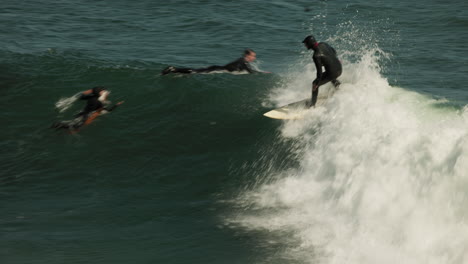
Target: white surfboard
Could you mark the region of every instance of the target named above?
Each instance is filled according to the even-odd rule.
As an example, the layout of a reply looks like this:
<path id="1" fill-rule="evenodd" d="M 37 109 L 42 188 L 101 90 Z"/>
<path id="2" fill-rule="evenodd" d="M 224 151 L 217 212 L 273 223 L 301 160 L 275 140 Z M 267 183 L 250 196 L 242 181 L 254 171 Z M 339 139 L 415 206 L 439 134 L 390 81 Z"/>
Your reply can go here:
<path id="1" fill-rule="evenodd" d="M 303 119 L 304 115 L 315 108 L 309 108 L 308 106 L 310 102 L 310 98 L 303 100 L 286 105 L 270 111 L 264 114 L 264 116 L 275 119 L 290 120 L 299 119 Z M 326 98 L 318 98 L 316 103 L 316 107 L 322 105 L 326 100 Z"/>

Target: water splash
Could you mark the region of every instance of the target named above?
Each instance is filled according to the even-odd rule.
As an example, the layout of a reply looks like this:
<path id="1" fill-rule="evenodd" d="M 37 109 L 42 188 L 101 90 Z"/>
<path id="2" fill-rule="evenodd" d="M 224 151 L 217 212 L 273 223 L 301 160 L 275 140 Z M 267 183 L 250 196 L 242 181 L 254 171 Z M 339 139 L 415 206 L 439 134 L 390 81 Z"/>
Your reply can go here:
<path id="1" fill-rule="evenodd" d="M 330 98 L 325 106 L 317 108 L 304 120 L 284 123 L 281 129 L 282 137 L 293 139 L 300 145 L 299 167 L 270 176 L 279 179 L 242 194 L 238 202 L 246 206 L 243 212 L 229 220 L 249 230 L 265 230 L 291 234 L 281 238 L 288 250 L 283 254 L 286 259 L 291 258 L 308 263 L 468 263 L 468 211 L 466 207 L 468 196 L 468 109 L 439 108 L 437 100 L 400 88 L 390 86 L 387 80 L 381 75 L 379 63 L 383 53 L 377 49 L 369 49 L 355 62 L 346 62 L 340 91 Z M 273 91 L 269 99 L 278 104 L 304 98 L 304 91 L 315 75 L 301 73 L 294 77 L 292 82 L 283 84 Z M 305 66 L 305 71 L 313 71 L 313 64 Z"/>
<path id="2" fill-rule="evenodd" d="M 62 113 L 69 109 L 73 104 L 74 102 L 78 100 L 81 94 L 82 93 L 78 93 L 70 97 L 61 98 L 55 103 L 55 107 L 59 110 L 60 113 Z"/>

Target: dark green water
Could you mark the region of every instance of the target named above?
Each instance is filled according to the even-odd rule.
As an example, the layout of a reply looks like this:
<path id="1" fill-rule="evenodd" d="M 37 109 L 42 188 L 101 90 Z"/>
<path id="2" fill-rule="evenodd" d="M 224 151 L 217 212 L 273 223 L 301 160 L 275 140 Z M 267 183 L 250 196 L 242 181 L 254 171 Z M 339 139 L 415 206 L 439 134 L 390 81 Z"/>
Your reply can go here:
<path id="1" fill-rule="evenodd" d="M 468 155 L 466 111 L 462 109 L 468 100 L 467 77 L 468 6 L 465 2 L 419 1 L 409 3 L 401 1 L 352 2 L 338 1 L 138 1 L 6 1 L 0 3 L 0 102 L 2 106 L 0 140 L 0 263 L 436 263 L 465 263 L 468 227 L 466 206 L 468 186 L 466 175 Z M 326 109 L 302 122 L 285 123 L 265 118 L 262 114 L 277 105 L 299 100 L 310 94 L 309 86 L 315 74 L 310 55 L 300 43 L 308 33 L 333 45 L 339 52 L 345 67 L 342 91 Z M 126 101 L 121 107 L 72 135 L 49 129 L 51 122 L 69 118 L 84 106 L 79 100 L 63 113 L 54 106 L 58 101 L 97 85 L 109 86 L 111 102 Z M 274 73 L 247 75 L 216 74 L 183 76 L 160 76 L 159 72 L 168 65 L 197 67 L 227 63 L 237 58 L 247 46 L 257 52 L 259 68 Z"/>

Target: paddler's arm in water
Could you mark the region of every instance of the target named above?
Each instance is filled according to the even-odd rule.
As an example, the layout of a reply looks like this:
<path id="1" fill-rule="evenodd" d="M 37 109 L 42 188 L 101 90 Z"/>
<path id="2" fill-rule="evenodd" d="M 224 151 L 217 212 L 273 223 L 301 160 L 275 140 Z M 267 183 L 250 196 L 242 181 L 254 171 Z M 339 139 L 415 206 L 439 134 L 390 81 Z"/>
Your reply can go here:
<path id="1" fill-rule="evenodd" d="M 250 70 L 249 73 L 259 73 L 270 74 L 271 72 L 260 70 L 253 69 L 252 67 L 249 67 Z"/>
<path id="2" fill-rule="evenodd" d="M 252 67 L 249 63 L 245 63 L 245 70 L 247 70 L 250 74 L 255 73 L 272 73 L 270 72 L 261 70 L 257 70 Z"/>
<path id="3" fill-rule="evenodd" d="M 113 111 L 113 110 L 125 102 L 123 101 L 121 101 L 112 106 L 108 108 L 106 107 L 103 109 L 109 112 Z"/>

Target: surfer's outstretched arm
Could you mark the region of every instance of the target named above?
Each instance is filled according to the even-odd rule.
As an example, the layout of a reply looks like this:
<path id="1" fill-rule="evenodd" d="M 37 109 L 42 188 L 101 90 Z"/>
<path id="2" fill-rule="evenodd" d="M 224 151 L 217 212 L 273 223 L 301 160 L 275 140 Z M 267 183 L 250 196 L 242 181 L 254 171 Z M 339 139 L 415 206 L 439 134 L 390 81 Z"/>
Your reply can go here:
<path id="1" fill-rule="evenodd" d="M 87 90 L 81 93 L 84 95 L 92 94 L 93 93 L 93 89 L 88 89 L 90 90 Z"/>
<path id="2" fill-rule="evenodd" d="M 85 91 L 81 92 L 79 99 L 83 100 L 87 100 L 92 98 L 95 97 L 99 97 L 101 93 L 101 92 L 106 90 L 105 87 L 101 86 L 98 86 L 93 88 Z"/>
<path id="3" fill-rule="evenodd" d="M 121 101 L 119 102 L 114 105 L 110 107 L 104 107 L 104 111 L 105 110 L 109 112 L 113 111 L 114 110 L 119 106 L 125 102 L 123 101 Z"/>

